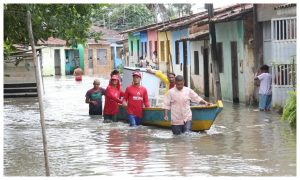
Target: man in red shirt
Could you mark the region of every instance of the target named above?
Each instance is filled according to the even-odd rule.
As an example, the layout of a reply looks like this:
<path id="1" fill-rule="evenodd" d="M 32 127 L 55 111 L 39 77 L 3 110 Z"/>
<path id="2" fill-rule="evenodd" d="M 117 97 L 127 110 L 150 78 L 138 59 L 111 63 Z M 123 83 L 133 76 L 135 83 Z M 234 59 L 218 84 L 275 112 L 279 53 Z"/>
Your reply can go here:
<path id="1" fill-rule="evenodd" d="M 142 124 L 141 123 L 141 119 L 143 116 L 143 105 L 145 105 L 145 107 L 150 107 L 149 101 L 148 98 L 147 89 L 144 87 L 140 85 L 141 76 L 140 72 L 136 71 L 134 72 L 133 73 L 133 81 L 132 85 L 128 86 L 125 91 L 123 102 L 123 105 L 128 107 L 127 108 L 128 118 L 130 126 L 134 126 Z"/>

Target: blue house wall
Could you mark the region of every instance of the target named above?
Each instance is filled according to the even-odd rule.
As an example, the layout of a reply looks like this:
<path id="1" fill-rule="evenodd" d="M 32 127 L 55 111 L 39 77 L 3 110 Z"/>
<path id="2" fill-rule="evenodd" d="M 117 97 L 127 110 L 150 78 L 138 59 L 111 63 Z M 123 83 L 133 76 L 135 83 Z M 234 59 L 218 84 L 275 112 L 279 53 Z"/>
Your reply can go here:
<path id="1" fill-rule="evenodd" d="M 122 45 L 119 45 L 115 43 L 112 43 L 111 46 L 111 48 L 113 52 L 113 58 L 114 66 L 113 64 L 114 69 L 118 69 L 118 68 L 120 65 L 123 66 L 123 63 L 121 57 L 118 57 L 117 50 L 117 48 L 122 47 Z"/>
<path id="2" fill-rule="evenodd" d="M 140 47 L 139 52 L 141 57 L 143 54 L 143 58 L 146 58 L 148 52 L 147 51 L 148 47 L 147 46 L 148 38 L 147 31 L 141 31 L 140 34 Z M 144 45 L 144 44 L 146 43 L 146 49 Z M 144 46 L 143 48 L 141 47 Z"/>
<path id="3" fill-rule="evenodd" d="M 179 40 L 184 37 L 187 37 L 189 33 L 188 34 L 188 29 L 182 29 L 180 30 L 172 31 L 172 62 L 174 66 L 176 63 L 176 48 L 175 43 L 178 39 Z M 183 63 L 183 42 L 179 42 L 179 63 Z M 188 40 L 187 43 L 187 64 L 190 65 L 190 45 Z"/>

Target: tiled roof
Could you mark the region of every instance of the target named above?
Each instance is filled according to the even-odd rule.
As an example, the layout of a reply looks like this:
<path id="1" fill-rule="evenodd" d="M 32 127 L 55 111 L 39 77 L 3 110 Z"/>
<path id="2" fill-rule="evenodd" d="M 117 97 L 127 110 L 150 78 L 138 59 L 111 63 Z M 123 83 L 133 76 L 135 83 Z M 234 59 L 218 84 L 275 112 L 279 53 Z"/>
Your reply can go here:
<path id="1" fill-rule="evenodd" d="M 113 30 L 105 28 L 106 27 L 93 26 L 90 28 L 90 32 L 102 32 L 103 34 L 104 35 L 100 38 L 103 40 L 120 40 L 122 39 L 122 35 L 120 35 L 118 31 Z"/>
<path id="2" fill-rule="evenodd" d="M 40 45 L 51 45 L 64 46 L 66 45 L 66 41 L 58 38 L 49 37 L 47 41 L 43 41 L 39 40 L 37 44 Z"/>
<path id="3" fill-rule="evenodd" d="M 274 8 L 276 10 L 288 8 L 292 7 L 296 7 L 296 4 L 283 4 L 285 5 L 281 5 Z"/>

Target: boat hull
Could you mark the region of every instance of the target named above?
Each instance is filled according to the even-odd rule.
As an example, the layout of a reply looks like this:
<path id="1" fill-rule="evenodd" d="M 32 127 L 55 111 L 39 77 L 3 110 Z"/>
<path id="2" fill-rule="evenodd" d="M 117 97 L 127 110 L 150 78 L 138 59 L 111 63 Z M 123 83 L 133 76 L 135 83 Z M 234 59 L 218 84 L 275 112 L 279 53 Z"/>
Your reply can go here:
<path id="1" fill-rule="evenodd" d="M 192 130 L 195 131 L 209 130 L 217 116 L 221 111 L 223 109 L 223 105 L 222 101 L 218 101 L 217 104 L 216 104 L 209 106 L 195 106 L 191 107 L 192 113 Z M 171 122 L 169 121 L 165 121 L 164 118 L 164 109 L 160 108 L 155 108 L 149 107 L 151 108 L 144 108 L 143 110 L 143 114 L 142 125 L 151 126 L 156 126 L 166 128 L 171 128 Z M 119 119 L 127 120 L 127 113 L 125 108 L 124 107 L 120 107 L 119 109 L 119 113 L 117 117 Z M 169 119 L 171 119 L 170 115 L 170 111 L 169 114 Z"/>

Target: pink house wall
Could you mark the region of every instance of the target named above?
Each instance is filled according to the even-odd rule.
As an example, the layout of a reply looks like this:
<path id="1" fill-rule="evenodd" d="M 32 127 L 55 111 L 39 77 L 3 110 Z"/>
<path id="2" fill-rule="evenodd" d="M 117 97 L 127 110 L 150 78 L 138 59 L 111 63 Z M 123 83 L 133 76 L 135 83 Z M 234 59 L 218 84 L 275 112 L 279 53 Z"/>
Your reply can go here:
<path id="1" fill-rule="evenodd" d="M 148 47 L 147 45 L 148 49 L 148 53 L 149 51 L 148 55 L 149 57 L 147 58 L 151 58 L 150 54 L 154 54 L 153 53 L 155 46 L 155 41 L 159 42 L 158 41 L 158 37 L 157 39 L 158 35 L 157 37 L 157 31 L 149 31 L 147 32 L 148 38 Z M 150 52 L 150 40 L 152 44 L 152 52 Z M 157 47 L 158 49 L 158 46 Z"/>

